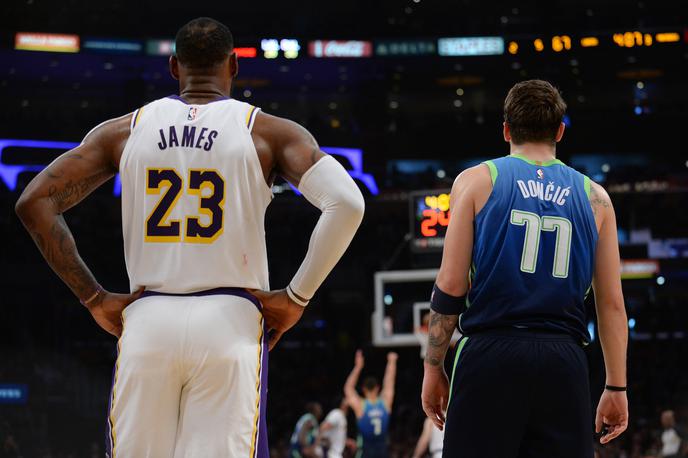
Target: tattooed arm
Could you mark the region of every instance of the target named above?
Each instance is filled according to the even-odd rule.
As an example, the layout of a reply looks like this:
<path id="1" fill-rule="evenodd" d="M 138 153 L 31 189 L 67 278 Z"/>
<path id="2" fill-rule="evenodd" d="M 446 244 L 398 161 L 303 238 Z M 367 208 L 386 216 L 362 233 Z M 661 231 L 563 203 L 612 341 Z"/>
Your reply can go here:
<path id="1" fill-rule="evenodd" d="M 487 165 L 481 165 L 465 170 L 454 182 L 451 195 L 451 219 L 446 233 L 442 261 L 436 284 L 444 292 L 453 296 L 464 296 L 468 289 L 468 274 L 472 257 L 473 243 L 473 225 L 475 214 L 480 211 L 489 197 L 492 187 L 490 173 Z M 449 384 L 444 365 L 446 353 L 458 320 L 458 315 L 444 315 L 431 311 L 428 333 L 428 343 L 424 366 L 424 376 L 422 394 L 422 402 L 424 410 L 428 416 L 439 429 L 443 428 L 449 395 Z"/>
<path id="2" fill-rule="evenodd" d="M 30 182 L 16 203 L 16 212 L 49 265 L 81 301 L 85 302 L 99 325 L 107 331 L 116 335 L 121 331 L 121 324 L 116 309 L 129 299 L 129 295 L 114 295 L 103 290 L 78 253 L 74 239 L 63 217 L 63 213 L 77 204 L 99 186 L 108 180 L 116 173 L 120 155 L 129 133 L 129 115 L 102 124 L 87 135 L 82 144 L 59 157 Z"/>
<path id="3" fill-rule="evenodd" d="M 449 380 L 444 367 L 445 357 L 458 320 L 458 315 L 443 315 L 431 310 L 428 334 L 428 344 L 424 364 L 424 374 L 421 398 L 423 409 L 430 420 L 442 431 L 449 397 Z"/>
<path id="4" fill-rule="evenodd" d="M 598 185 L 597 183 L 591 182 L 590 194 L 589 198 L 598 231 L 600 231 L 603 221 L 607 215 L 607 209 L 613 208 L 612 207 L 611 201 L 607 193 L 602 186 Z"/>
<path id="5" fill-rule="evenodd" d="M 428 332 L 428 345 L 425 360 L 426 365 L 437 366 L 443 365 L 450 342 L 458 321 L 458 315 L 444 315 L 431 310 Z"/>

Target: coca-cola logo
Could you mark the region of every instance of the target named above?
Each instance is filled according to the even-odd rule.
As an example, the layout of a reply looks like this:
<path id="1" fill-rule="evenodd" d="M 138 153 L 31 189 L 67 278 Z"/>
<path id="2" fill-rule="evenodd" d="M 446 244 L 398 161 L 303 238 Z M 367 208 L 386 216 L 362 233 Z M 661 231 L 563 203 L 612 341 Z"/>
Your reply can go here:
<path id="1" fill-rule="evenodd" d="M 312 57 L 368 57 L 372 55 L 372 43 L 367 41 L 358 41 L 354 40 L 344 41 L 338 41 L 334 40 L 330 41 L 320 40 L 309 42 L 309 52 Z"/>

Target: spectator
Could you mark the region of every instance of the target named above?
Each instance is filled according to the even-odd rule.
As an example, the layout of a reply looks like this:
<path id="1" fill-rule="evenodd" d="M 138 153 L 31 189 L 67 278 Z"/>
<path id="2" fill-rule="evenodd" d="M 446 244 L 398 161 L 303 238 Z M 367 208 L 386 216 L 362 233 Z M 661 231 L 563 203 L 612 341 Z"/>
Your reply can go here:
<path id="1" fill-rule="evenodd" d="M 661 422 L 663 429 L 661 436 L 662 445 L 661 452 L 661 458 L 679 458 L 681 455 L 681 445 L 684 439 L 682 434 L 680 434 L 676 427 L 674 413 L 672 410 L 666 410 L 661 413 Z"/>
<path id="2" fill-rule="evenodd" d="M 0 457 L 5 458 L 13 458 L 21 456 L 17 442 L 11 434 L 9 434 L 4 437 L 3 442 L 0 449 Z"/>

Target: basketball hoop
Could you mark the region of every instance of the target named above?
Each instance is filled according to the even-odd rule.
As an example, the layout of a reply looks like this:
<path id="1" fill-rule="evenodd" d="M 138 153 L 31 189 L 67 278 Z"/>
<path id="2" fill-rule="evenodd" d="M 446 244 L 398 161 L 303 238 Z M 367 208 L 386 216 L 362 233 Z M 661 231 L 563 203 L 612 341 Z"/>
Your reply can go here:
<path id="1" fill-rule="evenodd" d="M 423 323 L 423 324 L 414 328 L 414 334 L 418 341 L 420 345 L 420 358 L 424 360 L 427 352 L 428 338 L 428 327 L 427 323 Z"/>

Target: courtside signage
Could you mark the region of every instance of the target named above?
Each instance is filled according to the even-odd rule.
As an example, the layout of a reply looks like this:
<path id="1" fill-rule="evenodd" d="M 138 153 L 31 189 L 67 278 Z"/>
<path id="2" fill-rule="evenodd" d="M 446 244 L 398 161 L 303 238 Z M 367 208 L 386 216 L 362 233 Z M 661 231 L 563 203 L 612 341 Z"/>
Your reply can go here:
<path id="1" fill-rule="evenodd" d="M 438 41 L 438 54 L 442 56 L 469 56 L 492 55 L 499 55 L 504 54 L 505 47 L 503 38 L 499 37 L 464 37 L 460 38 L 440 38 Z"/>
<path id="2" fill-rule="evenodd" d="M 173 40 L 167 39 L 161 40 L 148 40 L 146 43 L 146 52 L 148 55 L 161 56 L 169 56 L 173 54 L 175 50 L 175 44 Z"/>
<path id="3" fill-rule="evenodd" d="M 235 47 L 234 50 L 235 54 L 240 58 L 253 58 L 257 57 L 257 48 L 253 47 Z"/>
<path id="4" fill-rule="evenodd" d="M 643 259 L 639 260 L 621 260 L 621 279 L 647 279 L 652 278 L 660 272 L 659 262 L 656 260 Z"/>
<path id="5" fill-rule="evenodd" d="M 144 47 L 143 42 L 134 40 L 124 40 L 104 38 L 84 38 L 82 45 L 82 49 L 85 50 L 110 53 L 125 54 L 138 54 L 142 52 Z"/>
<path id="6" fill-rule="evenodd" d="M 324 57 L 332 57 L 353 58 L 370 57 L 372 54 L 372 43 L 368 41 L 348 40 L 349 41 L 329 40 L 318 40 L 310 42 L 308 47 L 310 56 L 319 58 Z"/>
<path id="7" fill-rule="evenodd" d="M 385 41 L 380 41 L 375 43 L 375 54 L 379 56 L 421 56 L 436 55 L 436 42 L 433 40 L 410 40 L 392 41 L 389 40 Z"/>
<path id="8" fill-rule="evenodd" d="M 40 51 L 54 52 L 75 53 L 79 51 L 80 47 L 79 35 L 56 34 L 48 33 L 36 33 L 18 32 L 15 36 L 15 49 L 19 50 Z"/>

